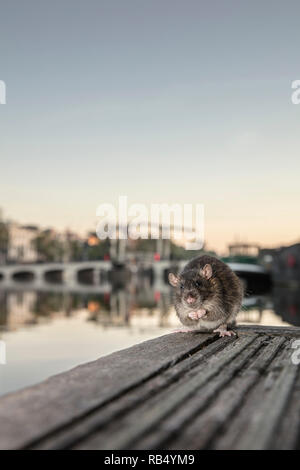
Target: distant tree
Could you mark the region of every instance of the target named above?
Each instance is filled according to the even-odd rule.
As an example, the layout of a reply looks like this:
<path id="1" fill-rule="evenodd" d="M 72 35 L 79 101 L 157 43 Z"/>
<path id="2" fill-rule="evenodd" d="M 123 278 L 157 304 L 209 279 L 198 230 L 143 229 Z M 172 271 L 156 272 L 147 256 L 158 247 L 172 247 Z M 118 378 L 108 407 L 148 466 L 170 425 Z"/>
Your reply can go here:
<path id="1" fill-rule="evenodd" d="M 43 261 L 50 261 L 48 262 L 56 261 L 60 261 L 63 259 L 64 253 L 65 248 L 63 243 L 59 240 L 53 234 L 50 230 L 45 230 L 36 237 L 33 242 L 38 254 L 39 259 Z"/>
<path id="2" fill-rule="evenodd" d="M 186 250 L 185 247 L 175 244 L 171 239 L 169 248 L 170 250 L 170 258 L 174 260 L 181 260 L 190 259 L 203 253 L 202 249 L 198 251 L 190 250 Z M 139 239 L 135 241 L 133 248 L 132 246 L 132 251 L 135 251 L 151 253 L 156 253 L 157 249 L 157 240 L 153 239 Z"/>
<path id="3" fill-rule="evenodd" d="M 176 260 L 189 259 L 193 257 L 193 252 L 189 251 L 191 250 L 187 250 L 182 246 L 178 245 L 172 242 L 171 241 L 170 251 L 170 255 L 171 259 Z"/>
<path id="4" fill-rule="evenodd" d="M 9 240 L 9 232 L 7 224 L 3 222 L 0 222 L 0 263 L 4 263 L 6 260 L 8 248 Z"/>
<path id="5" fill-rule="evenodd" d="M 105 255 L 109 255 L 110 249 L 110 243 L 109 239 L 101 240 L 100 240 L 94 235 L 90 235 L 87 242 L 86 243 L 85 248 L 86 258 L 89 260 L 101 260 L 103 259 Z"/>
<path id="6" fill-rule="evenodd" d="M 80 240 L 72 239 L 67 241 L 69 257 L 71 261 L 79 261 L 83 259 L 84 255 L 84 248 L 83 244 Z"/>
<path id="7" fill-rule="evenodd" d="M 157 240 L 153 239 L 137 239 L 135 245 L 135 250 L 139 251 L 150 252 L 156 252 L 157 242 Z"/>

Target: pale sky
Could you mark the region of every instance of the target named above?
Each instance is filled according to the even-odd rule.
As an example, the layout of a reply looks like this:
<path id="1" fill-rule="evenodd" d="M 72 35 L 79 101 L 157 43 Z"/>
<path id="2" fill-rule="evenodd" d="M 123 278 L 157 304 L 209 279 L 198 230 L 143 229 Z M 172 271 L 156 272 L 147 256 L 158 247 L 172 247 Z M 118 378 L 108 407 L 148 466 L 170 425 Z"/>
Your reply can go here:
<path id="1" fill-rule="evenodd" d="M 6 217 L 22 222 L 83 231 L 96 227 L 96 206 L 104 202 L 117 204 L 119 195 L 127 195 L 130 203 L 203 203 L 205 207 L 205 234 L 208 247 L 224 250 L 227 244 L 237 239 L 269 246 L 294 242 L 300 238 L 299 204 L 300 136 L 300 106 L 291 103 L 291 82 L 299 78 L 300 3 L 296 1 L 170 0 L 26 0 L 1 1 L 0 22 L 0 77 L 7 85 L 7 105 L 0 105 L 0 141 L 1 171 L 0 204 Z"/>

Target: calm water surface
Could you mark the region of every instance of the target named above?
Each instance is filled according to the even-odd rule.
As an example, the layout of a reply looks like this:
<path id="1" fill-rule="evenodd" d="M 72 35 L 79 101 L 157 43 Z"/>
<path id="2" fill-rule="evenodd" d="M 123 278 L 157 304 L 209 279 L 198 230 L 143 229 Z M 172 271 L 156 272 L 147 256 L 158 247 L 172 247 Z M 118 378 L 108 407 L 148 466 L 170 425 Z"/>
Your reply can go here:
<path id="1" fill-rule="evenodd" d="M 180 326 L 172 305 L 171 292 L 168 286 L 155 290 L 150 283 L 144 282 L 143 285 L 131 285 L 121 288 L 110 288 L 100 294 L 94 291 L 90 292 L 87 285 L 84 292 L 72 292 L 49 286 L 38 291 L 23 285 L 17 289 L 0 290 L 0 340 L 6 343 L 7 365 L 0 365 L 0 395 L 4 394 L 38 382 L 50 376 L 71 368 L 81 363 L 94 360 L 100 357 L 143 341 L 171 332 Z M 253 323 L 267 325 L 300 325 L 300 297 L 296 291 L 278 289 L 263 295 L 247 297 L 238 320 L 242 323 Z"/>

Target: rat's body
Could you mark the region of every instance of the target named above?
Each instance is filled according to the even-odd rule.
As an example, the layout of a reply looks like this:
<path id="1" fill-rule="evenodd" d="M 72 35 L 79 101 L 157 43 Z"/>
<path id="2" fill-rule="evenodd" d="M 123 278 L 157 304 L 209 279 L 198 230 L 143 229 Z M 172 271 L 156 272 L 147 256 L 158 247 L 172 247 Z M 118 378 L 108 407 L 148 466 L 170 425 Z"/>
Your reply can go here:
<path id="1" fill-rule="evenodd" d="M 241 307 L 243 295 L 243 288 L 239 279 L 233 271 L 223 262 L 211 256 L 205 255 L 191 260 L 185 267 L 183 271 L 177 276 L 171 273 L 169 276 L 169 280 L 172 286 L 176 287 L 175 296 L 175 308 L 181 323 L 191 329 L 205 332 L 212 331 L 220 332 L 220 336 L 235 334 L 226 327 L 235 324 L 235 319 Z"/>

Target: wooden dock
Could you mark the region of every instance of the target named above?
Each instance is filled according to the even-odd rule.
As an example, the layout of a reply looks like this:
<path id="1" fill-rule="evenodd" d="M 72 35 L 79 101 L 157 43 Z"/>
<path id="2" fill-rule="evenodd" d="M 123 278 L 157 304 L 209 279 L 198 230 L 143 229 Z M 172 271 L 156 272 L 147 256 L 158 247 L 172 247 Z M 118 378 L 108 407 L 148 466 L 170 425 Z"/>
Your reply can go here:
<path id="1" fill-rule="evenodd" d="M 295 351 L 291 345 L 300 335 L 300 328 L 278 328 L 254 326 L 242 326 L 237 329 L 238 336 L 233 338 L 219 338 L 214 334 L 179 333 L 167 335 L 142 343 L 53 377 L 37 385 L 0 398 L 0 449 L 103 449 L 108 450 L 127 449 L 183 449 L 187 450 L 204 449 L 300 449 L 300 366 L 293 364 L 292 355 Z"/>

